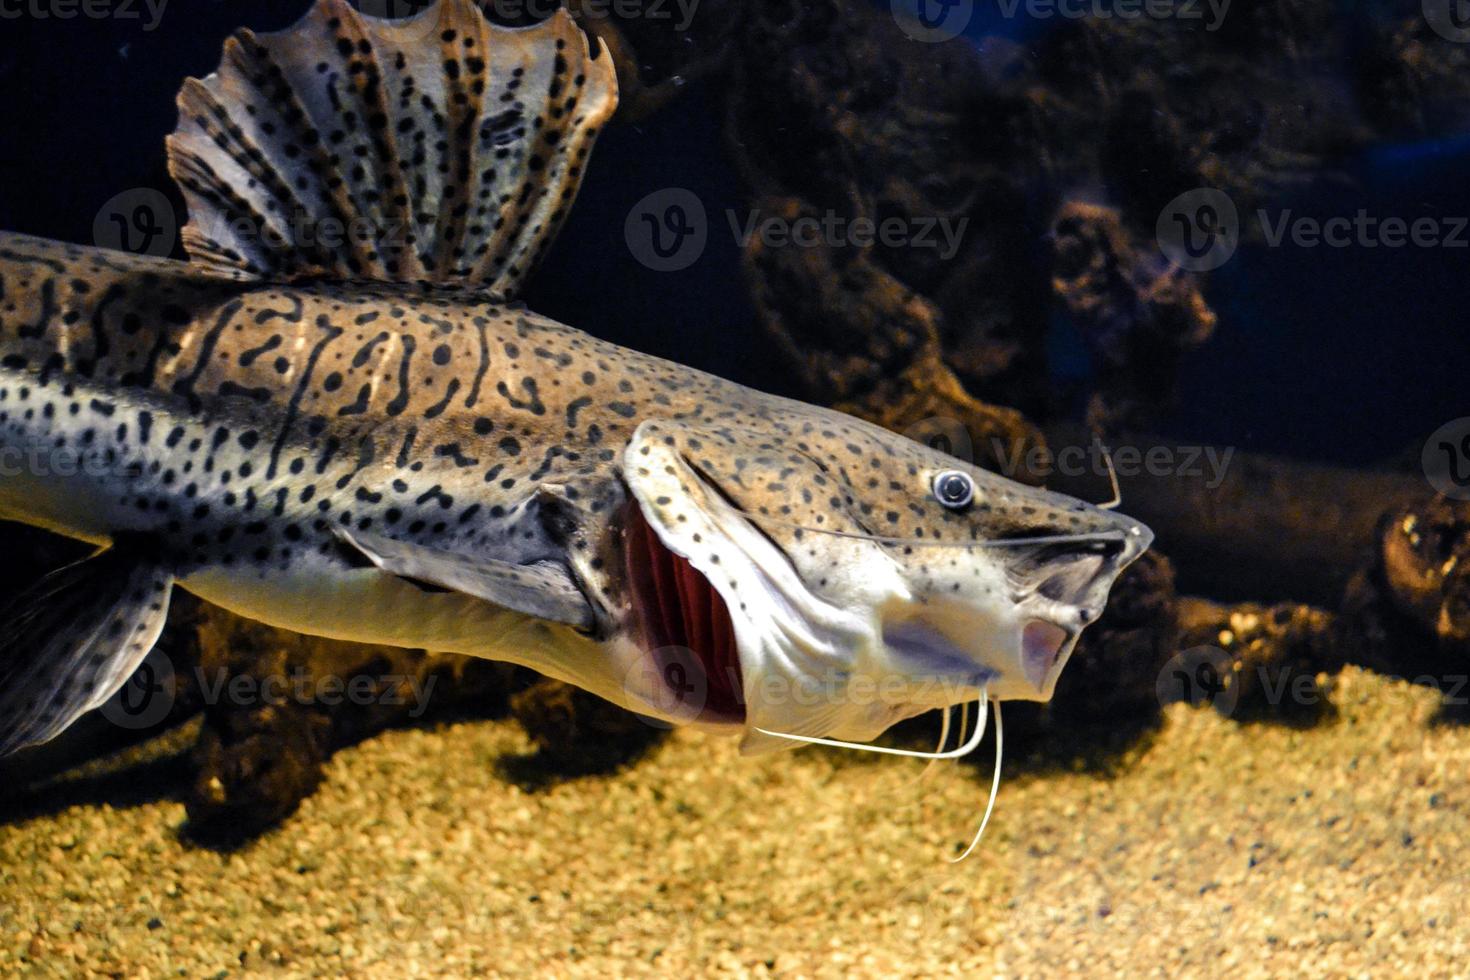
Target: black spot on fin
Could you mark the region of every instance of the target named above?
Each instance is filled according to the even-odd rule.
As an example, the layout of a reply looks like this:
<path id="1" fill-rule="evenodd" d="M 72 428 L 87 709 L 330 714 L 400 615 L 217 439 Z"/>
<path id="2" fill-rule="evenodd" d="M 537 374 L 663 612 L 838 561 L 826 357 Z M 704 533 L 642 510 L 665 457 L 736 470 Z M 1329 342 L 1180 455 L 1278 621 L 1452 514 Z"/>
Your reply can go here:
<path id="1" fill-rule="evenodd" d="M 542 619 L 583 628 L 591 627 L 594 620 L 593 609 L 564 566 L 547 561 L 521 565 L 478 556 L 469 556 L 362 532 L 338 528 L 337 532 L 341 539 L 358 549 L 380 569 L 416 583 L 425 583 L 476 597 L 496 605 Z"/>
<path id="2" fill-rule="evenodd" d="M 545 251 L 570 208 L 596 135 L 617 106 L 617 82 L 611 56 L 601 40 L 593 48 L 564 8 L 533 27 L 513 29 L 490 24 L 472 0 L 442 0 L 409 18 L 390 20 L 362 14 L 343 0 L 320 0 L 287 31 L 258 35 L 244 29 L 226 43 L 220 67 L 204 80 L 188 79 L 179 94 L 179 125 L 168 141 L 170 168 L 186 199 L 191 219 L 182 236 L 196 266 L 288 279 L 322 277 L 464 284 L 508 299 Z"/>
<path id="3" fill-rule="evenodd" d="M 173 579 L 168 571 L 126 549 L 115 547 L 52 573 L 11 600 L 0 613 L 0 757 L 53 738 L 84 713 L 101 706 L 130 678 L 154 645 L 165 623 Z"/>

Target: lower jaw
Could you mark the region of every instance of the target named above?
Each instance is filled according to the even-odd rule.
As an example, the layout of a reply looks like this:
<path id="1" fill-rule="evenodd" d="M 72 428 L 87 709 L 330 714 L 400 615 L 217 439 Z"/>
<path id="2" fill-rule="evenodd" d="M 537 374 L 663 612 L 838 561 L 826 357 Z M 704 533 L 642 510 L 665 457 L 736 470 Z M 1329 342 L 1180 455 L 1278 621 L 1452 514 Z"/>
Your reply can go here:
<path id="1" fill-rule="evenodd" d="M 1031 619 L 1024 622 L 1018 638 L 996 641 L 1005 645 L 1017 643 L 1016 655 L 1003 659 L 1009 663 L 1005 670 L 997 670 L 980 666 L 973 653 L 960 649 L 945 632 L 915 620 L 897 621 L 885 625 L 883 635 L 885 645 L 894 660 L 894 668 L 945 688 L 944 705 L 958 703 L 966 698 L 950 689 L 965 688 L 965 693 L 984 694 L 992 700 L 1020 700 L 1042 702 L 1050 700 L 1059 670 L 1075 639 L 1075 634 L 1045 619 Z"/>
<path id="2" fill-rule="evenodd" d="M 1022 665 L 1027 679 L 1038 692 L 1041 699 L 1048 699 L 1055 680 L 1056 667 L 1072 638 L 1066 629 L 1044 620 L 1032 620 L 1026 624 L 1022 631 L 1021 654 Z"/>

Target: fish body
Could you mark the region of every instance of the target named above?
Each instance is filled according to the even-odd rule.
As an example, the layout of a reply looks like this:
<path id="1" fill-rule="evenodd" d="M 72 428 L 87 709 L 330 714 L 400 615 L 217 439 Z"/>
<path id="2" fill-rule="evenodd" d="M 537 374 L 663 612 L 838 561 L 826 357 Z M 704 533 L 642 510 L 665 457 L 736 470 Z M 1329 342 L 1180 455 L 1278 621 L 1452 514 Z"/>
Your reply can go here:
<path id="1" fill-rule="evenodd" d="M 326 636 L 479 653 L 515 619 L 461 594 L 426 591 L 385 575 L 341 547 L 336 529 L 398 531 L 418 539 L 487 550 L 516 565 L 562 555 L 544 523 L 548 486 L 593 515 L 614 512 L 623 496 L 612 464 L 637 422 L 626 407 L 644 399 L 618 387 L 673 367 L 602 342 L 508 304 L 451 290 L 434 295 L 388 283 L 269 285 L 203 273 L 184 263 L 0 235 L 0 280 L 7 294 L 0 373 L 0 514 L 102 545 L 121 537 L 148 540 L 170 555 L 180 585 L 243 615 Z"/>
<path id="2" fill-rule="evenodd" d="M 1047 699 L 1081 629 L 1099 615 L 1113 579 L 1149 544 L 1148 530 L 1122 516 L 999 477 L 846 415 L 766 394 L 600 340 L 523 308 L 511 296 L 568 207 L 593 131 L 615 104 L 614 82 L 564 14 L 529 32 L 491 28 L 465 0 L 440 3 L 441 32 L 378 24 L 331 0 L 274 43 L 247 34 L 228 48 L 220 76 L 186 86 L 171 159 L 191 205 L 188 263 L 0 234 L 0 514 L 98 544 L 108 550 L 28 593 L 0 649 L 0 752 L 49 737 L 120 685 L 153 643 L 174 584 L 242 615 L 301 632 L 521 662 L 651 716 L 740 733 L 751 752 L 775 746 L 767 731 L 867 740 L 903 717 L 980 697 Z M 480 194 L 443 182 L 438 209 L 402 206 L 426 235 L 335 254 L 315 247 L 266 248 L 239 232 L 240 213 L 266 223 L 309 196 L 287 162 L 247 151 L 235 97 L 259 127 L 272 111 L 301 125 L 281 104 L 343 116 L 341 88 L 362 69 L 308 84 L 292 66 L 326 64 L 307 49 L 326 40 L 328 50 L 412 75 L 412 52 L 429 44 L 420 75 L 378 84 L 426 93 L 441 47 L 490 78 L 470 116 L 462 175 L 479 174 Z M 229 84 L 251 59 L 278 66 L 295 87 L 256 105 Z M 396 198 L 324 181 L 316 207 L 381 212 Z M 407 134 L 419 109 L 408 100 L 374 127 Z M 541 69 L 542 103 L 504 110 Z M 400 160 L 376 181 L 424 191 Z M 394 100 L 359 87 L 354 94 L 381 108 Z"/>

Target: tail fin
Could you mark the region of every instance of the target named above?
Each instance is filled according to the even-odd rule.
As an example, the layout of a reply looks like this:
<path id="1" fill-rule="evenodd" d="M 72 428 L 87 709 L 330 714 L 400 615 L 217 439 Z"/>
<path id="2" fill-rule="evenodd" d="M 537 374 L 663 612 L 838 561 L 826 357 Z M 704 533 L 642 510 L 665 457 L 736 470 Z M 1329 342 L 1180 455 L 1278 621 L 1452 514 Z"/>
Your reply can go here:
<path id="1" fill-rule="evenodd" d="M 182 234 L 195 264 L 273 278 L 328 277 L 467 284 L 509 298 L 552 240 L 573 200 L 596 135 L 618 103 L 614 66 L 604 44 L 589 52 L 587 39 L 564 9 L 537 26 L 514 29 L 490 24 L 471 0 L 442 0 L 409 19 L 390 21 L 361 14 L 342 0 L 320 0 L 300 22 L 285 31 L 258 36 L 244 29 L 226 43 L 220 68 L 204 80 L 188 79 L 178 98 L 180 120 L 169 141 L 170 168 L 188 203 L 191 220 Z"/>

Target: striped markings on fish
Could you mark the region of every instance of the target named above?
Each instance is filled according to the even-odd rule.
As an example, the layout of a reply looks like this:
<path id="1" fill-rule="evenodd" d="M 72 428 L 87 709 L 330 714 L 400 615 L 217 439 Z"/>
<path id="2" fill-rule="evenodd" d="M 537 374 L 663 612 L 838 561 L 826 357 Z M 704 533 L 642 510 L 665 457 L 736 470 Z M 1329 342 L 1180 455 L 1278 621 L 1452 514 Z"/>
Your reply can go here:
<path id="1" fill-rule="evenodd" d="M 602 341 L 522 308 L 513 297 L 567 215 L 596 135 L 617 105 L 613 63 L 563 12 L 529 29 L 493 27 L 468 0 L 446 0 L 410 21 L 376 21 L 338 0 L 324 0 L 284 33 L 231 38 L 216 74 L 184 84 L 169 162 L 188 203 L 187 263 L 0 235 L 0 452 L 71 454 L 81 466 L 29 466 L 0 478 L 0 514 L 98 544 L 97 555 L 52 575 L 14 601 L 0 637 L 0 755 L 52 737 L 121 686 L 157 640 L 175 584 L 246 617 L 309 634 L 470 654 L 524 664 L 650 716 L 738 734 L 747 753 L 793 744 L 792 738 L 867 741 L 907 716 L 982 699 L 1048 699 L 1081 630 L 1101 613 L 1110 585 L 1152 538 L 1137 522 L 1061 495 L 1023 486 L 841 413 L 768 395 Z M 298 234 L 330 220 L 357 233 L 328 240 Z"/>

